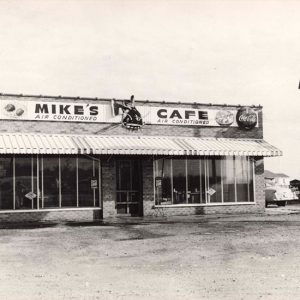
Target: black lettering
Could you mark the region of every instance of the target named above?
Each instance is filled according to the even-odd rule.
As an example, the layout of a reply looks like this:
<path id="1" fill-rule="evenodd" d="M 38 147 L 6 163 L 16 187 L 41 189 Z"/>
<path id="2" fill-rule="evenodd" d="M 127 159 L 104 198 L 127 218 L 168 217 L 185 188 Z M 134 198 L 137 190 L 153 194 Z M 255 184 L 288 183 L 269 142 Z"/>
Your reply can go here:
<path id="1" fill-rule="evenodd" d="M 91 116 L 95 116 L 98 115 L 98 107 L 96 106 L 91 106 L 89 107 L 90 113 Z"/>
<path id="2" fill-rule="evenodd" d="M 70 106 L 71 105 L 64 105 L 66 106 L 62 105 L 58 106 L 60 107 L 60 114 L 65 114 L 63 113 L 70 114 L 69 110 L 68 110 Z"/>
<path id="3" fill-rule="evenodd" d="M 167 118 L 167 114 L 162 115 L 164 114 L 161 113 L 167 113 L 167 109 L 159 109 L 157 112 L 157 116 L 160 118 Z"/>
<path id="4" fill-rule="evenodd" d="M 172 118 L 176 117 L 180 119 L 182 119 L 182 117 L 179 112 L 178 110 L 174 110 L 170 116 L 170 118 Z"/>
<path id="5" fill-rule="evenodd" d="M 84 113 L 83 106 L 79 106 L 75 105 L 74 108 L 74 114 L 77 115 L 84 115 Z"/>
<path id="6" fill-rule="evenodd" d="M 187 110 L 185 112 L 185 119 L 189 119 L 191 115 L 192 116 L 195 116 L 195 111 Z"/>
<path id="7" fill-rule="evenodd" d="M 36 104 L 35 111 L 35 113 L 47 113 L 47 114 L 49 113 L 48 106 L 47 104 L 39 105 L 41 104 Z"/>
<path id="8" fill-rule="evenodd" d="M 52 113 L 55 114 L 56 114 L 56 105 L 55 104 L 51 105 L 52 107 Z"/>
<path id="9" fill-rule="evenodd" d="M 208 119 L 208 115 L 207 111 L 198 111 L 198 119 L 203 119 L 207 120 Z"/>

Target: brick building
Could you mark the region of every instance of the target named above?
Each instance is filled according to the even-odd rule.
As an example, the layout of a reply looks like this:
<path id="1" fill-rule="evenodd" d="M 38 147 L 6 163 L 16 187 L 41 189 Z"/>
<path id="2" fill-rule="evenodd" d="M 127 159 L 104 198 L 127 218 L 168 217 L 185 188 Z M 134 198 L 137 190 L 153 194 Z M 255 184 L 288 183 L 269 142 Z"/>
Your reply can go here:
<path id="1" fill-rule="evenodd" d="M 282 152 L 263 140 L 263 127 L 262 108 L 258 106 L 247 107 L 196 103 L 165 102 L 103 99 L 0 94 L 0 221 L 51 220 L 92 220 L 125 215 L 132 216 L 146 216 L 160 213 L 164 215 L 186 215 L 190 214 L 260 212 L 265 208 L 263 157 L 281 155 Z"/>

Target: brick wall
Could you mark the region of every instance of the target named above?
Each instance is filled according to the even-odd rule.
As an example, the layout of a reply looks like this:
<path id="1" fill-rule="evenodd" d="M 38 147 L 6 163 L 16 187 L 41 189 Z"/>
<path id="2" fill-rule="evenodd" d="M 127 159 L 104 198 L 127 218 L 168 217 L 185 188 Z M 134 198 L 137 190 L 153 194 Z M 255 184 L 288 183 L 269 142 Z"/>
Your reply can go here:
<path id="1" fill-rule="evenodd" d="M 143 160 L 143 198 L 144 212 L 144 216 L 148 216 L 153 214 L 153 210 L 152 208 L 154 205 L 154 197 L 153 176 L 153 163 L 152 159 L 146 159 L 148 160 Z"/>
<path id="2" fill-rule="evenodd" d="M 113 157 L 111 156 L 106 156 L 108 157 L 103 157 L 102 162 L 102 188 L 103 210 L 103 218 L 112 217 L 116 216 L 115 202 L 116 192 L 116 170 L 115 161 Z"/>
<path id="3" fill-rule="evenodd" d="M 45 211 L 23 212 L 17 212 L 17 211 L 10 213 L 0 213 L 0 223 L 15 223 L 43 221 L 78 221 L 76 222 L 83 221 L 94 221 L 101 220 L 101 211 L 98 209 L 76 209 L 72 210 L 68 209 L 69 210 L 59 210 Z"/>
<path id="4" fill-rule="evenodd" d="M 265 210 L 265 189 L 264 170 L 264 162 L 263 157 L 257 157 L 255 163 L 255 196 L 256 202 L 259 207 L 260 212 Z"/>

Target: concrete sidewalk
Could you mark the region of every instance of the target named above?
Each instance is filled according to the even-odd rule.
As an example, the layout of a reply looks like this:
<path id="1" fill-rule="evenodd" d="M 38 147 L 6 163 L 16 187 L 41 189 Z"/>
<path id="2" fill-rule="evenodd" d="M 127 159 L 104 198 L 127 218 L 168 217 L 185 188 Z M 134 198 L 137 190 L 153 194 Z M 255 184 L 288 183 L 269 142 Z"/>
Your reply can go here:
<path id="1" fill-rule="evenodd" d="M 294 214 L 300 214 L 300 205 L 294 204 L 296 205 L 289 205 L 285 207 L 278 207 L 275 205 L 266 208 L 265 213 L 257 214 L 221 214 L 194 215 L 186 216 L 157 216 L 135 217 L 123 217 L 105 218 L 102 222 L 107 225 L 112 224 L 136 224 L 159 223 L 193 223 L 206 222 L 216 220 L 235 220 L 240 221 L 244 220 L 246 221 L 250 219 L 253 220 L 269 220 L 273 216 L 287 215 Z"/>
<path id="2" fill-rule="evenodd" d="M 216 221 L 237 221 L 241 222 L 245 221 L 272 221 L 273 217 L 277 217 L 291 215 L 300 214 L 300 205 L 295 204 L 293 205 L 289 205 L 285 207 L 277 207 L 275 204 L 265 209 L 265 213 L 259 214 L 213 214 L 201 215 L 179 216 L 156 216 L 136 217 L 124 216 L 109 218 L 97 221 L 83 221 L 79 222 L 73 221 L 66 222 L 62 221 L 46 221 L 19 223 L 4 223 L 0 224 L 0 229 L 5 229 L 14 228 L 18 229 L 27 228 L 40 228 L 62 226 L 80 227 L 81 226 L 106 226 L 127 225 L 131 225 L 162 224 L 189 223 L 206 223 Z"/>

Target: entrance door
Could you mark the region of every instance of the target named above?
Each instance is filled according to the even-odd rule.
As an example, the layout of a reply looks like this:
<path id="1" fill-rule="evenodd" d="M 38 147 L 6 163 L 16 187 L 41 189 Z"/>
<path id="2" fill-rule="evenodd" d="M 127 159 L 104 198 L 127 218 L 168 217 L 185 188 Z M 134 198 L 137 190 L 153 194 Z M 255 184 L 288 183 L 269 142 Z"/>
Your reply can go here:
<path id="1" fill-rule="evenodd" d="M 124 214 L 134 216 L 142 216 L 142 181 L 142 175 L 140 165 L 140 161 L 136 160 L 119 160 L 116 164 L 117 185 L 116 198 L 116 206 L 117 214 Z"/>

